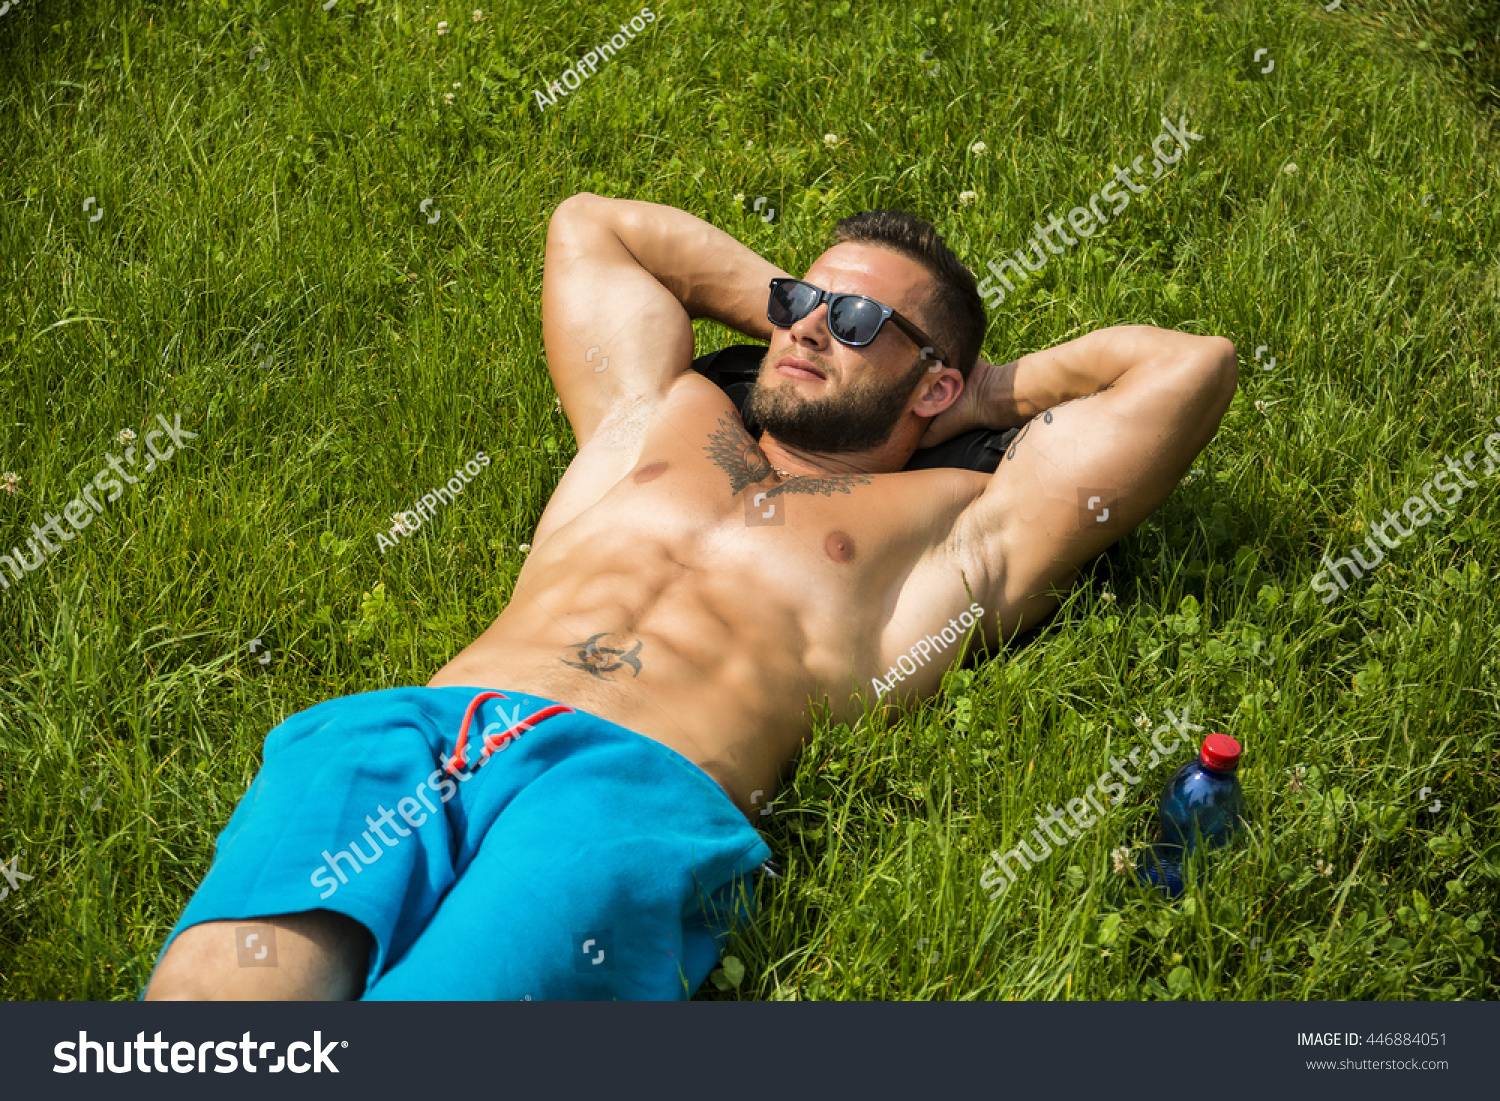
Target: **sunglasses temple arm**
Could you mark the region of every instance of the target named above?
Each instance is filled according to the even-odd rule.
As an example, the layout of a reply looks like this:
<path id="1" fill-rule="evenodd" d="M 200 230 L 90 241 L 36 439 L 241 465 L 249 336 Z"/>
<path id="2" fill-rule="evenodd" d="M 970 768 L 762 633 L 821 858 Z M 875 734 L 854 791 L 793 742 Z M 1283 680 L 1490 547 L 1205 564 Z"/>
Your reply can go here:
<path id="1" fill-rule="evenodd" d="M 902 318 L 893 311 L 892 318 L 904 332 L 908 335 L 924 354 L 929 351 L 933 352 L 936 361 L 945 365 L 951 365 L 946 355 L 937 348 L 931 337 L 921 331 L 918 327 Z"/>

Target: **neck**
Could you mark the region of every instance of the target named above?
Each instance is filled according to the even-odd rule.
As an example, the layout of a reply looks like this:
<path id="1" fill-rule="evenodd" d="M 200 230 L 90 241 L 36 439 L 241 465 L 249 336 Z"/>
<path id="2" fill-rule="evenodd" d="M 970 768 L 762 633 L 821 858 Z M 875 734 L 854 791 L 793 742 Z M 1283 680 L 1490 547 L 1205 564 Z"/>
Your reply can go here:
<path id="1" fill-rule="evenodd" d="M 898 472 L 910 458 L 913 448 L 897 444 L 897 432 L 882 446 L 870 450 L 834 454 L 796 448 L 782 443 L 767 432 L 759 439 L 759 446 L 773 467 L 784 476 L 831 476 Z"/>

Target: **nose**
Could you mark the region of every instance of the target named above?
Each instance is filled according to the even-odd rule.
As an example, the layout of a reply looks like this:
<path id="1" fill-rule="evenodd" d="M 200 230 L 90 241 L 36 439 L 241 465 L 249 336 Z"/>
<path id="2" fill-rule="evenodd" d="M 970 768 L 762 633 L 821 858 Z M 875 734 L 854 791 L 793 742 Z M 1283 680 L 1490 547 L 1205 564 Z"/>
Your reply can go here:
<path id="1" fill-rule="evenodd" d="M 827 328 L 827 303 L 820 303 L 818 307 L 802 318 L 792 324 L 788 330 L 794 342 L 799 344 L 806 342 L 821 350 L 827 348 L 831 338 Z"/>

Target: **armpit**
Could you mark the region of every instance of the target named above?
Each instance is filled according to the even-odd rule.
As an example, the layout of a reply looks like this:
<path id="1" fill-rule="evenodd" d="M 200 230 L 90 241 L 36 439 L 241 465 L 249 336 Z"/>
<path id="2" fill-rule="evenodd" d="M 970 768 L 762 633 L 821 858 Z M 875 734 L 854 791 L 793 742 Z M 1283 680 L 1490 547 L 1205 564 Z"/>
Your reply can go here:
<path id="1" fill-rule="evenodd" d="M 604 416 L 589 439 L 590 444 L 597 442 L 614 449 L 638 448 L 644 443 L 646 434 L 659 411 L 662 400 L 642 395 L 623 399 Z"/>

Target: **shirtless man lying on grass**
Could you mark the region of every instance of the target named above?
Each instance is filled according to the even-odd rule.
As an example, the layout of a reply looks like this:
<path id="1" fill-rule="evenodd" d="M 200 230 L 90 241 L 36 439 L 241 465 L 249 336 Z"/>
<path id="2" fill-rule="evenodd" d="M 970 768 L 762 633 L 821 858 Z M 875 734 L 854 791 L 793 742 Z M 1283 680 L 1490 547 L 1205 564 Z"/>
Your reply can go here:
<path id="1" fill-rule="evenodd" d="M 167 941 L 147 998 L 557 999 L 691 997 L 714 965 L 731 923 L 751 911 L 750 875 L 770 854 L 751 823 L 821 713 L 852 724 L 867 710 L 932 694 L 966 645 L 993 645 L 1048 616 L 1081 567 L 1158 507 L 1214 434 L 1238 381 L 1235 350 L 1229 340 L 1134 325 L 1110 327 L 1000 366 L 977 359 L 987 321 L 973 278 L 929 224 L 905 214 L 871 211 L 838 222 L 835 242 L 798 281 L 705 221 L 667 206 L 578 194 L 557 207 L 548 234 L 542 309 L 548 363 L 580 447 L 543 514 L 508 608 L 424 687 L 389 689 L 326 702 L 290 718 L 267 736 L 263 767 L 219 839 L 214 865 Z M 757 444 L 722 389 L 690 369 L 698 316 L 770 342 L 745 413 L 765 431 Z M 1024 426 L 992 476 L 961 469 L 902 470 L 914 451 L 979 426 Z"/>

